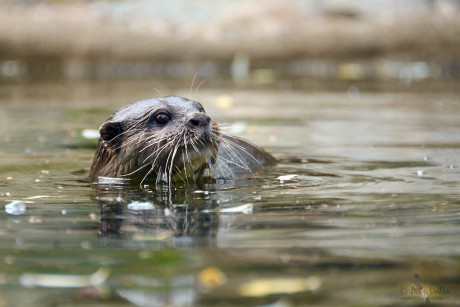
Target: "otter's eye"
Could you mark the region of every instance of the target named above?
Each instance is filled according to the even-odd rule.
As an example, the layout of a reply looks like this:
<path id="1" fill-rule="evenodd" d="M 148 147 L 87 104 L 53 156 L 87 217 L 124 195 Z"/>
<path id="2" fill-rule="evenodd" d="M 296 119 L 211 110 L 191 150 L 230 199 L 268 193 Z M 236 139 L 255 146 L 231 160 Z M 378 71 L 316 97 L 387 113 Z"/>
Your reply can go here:
<path id="1" fill-rule="evenodd" d="M 155 120 L 158 124 L 165 124 L 170 120 L 170 116 L 168 114 L 164 113 L 159 113 L 161 114 L 157 114 Z"/>

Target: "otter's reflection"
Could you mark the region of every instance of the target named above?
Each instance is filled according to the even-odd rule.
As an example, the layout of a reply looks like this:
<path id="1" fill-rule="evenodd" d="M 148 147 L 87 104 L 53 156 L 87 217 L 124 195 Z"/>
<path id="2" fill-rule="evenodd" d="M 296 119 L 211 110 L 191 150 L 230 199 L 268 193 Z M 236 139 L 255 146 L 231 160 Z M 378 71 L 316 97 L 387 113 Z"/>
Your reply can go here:
<path id="1" fill-rule="evenodd" d="M 126 185 L 98 185 L 96 200 L 100 206 L 99 236 L 105 238 L 117 238 L 141 240 L 155 240 L 167 242 L 174 247 L 195 246 L 213 246 L 219 224 L 219 218 L 215 210 L 217 203 L 213 196 L 213 192 L 197 190 L 190 188 L 183 188 L 172 191 L 165 187 L 160 186 L 149 189 L 141 189 Z"/>
<path id="2" fill-rule="evenodd" d="M 105 184 L 96 184 L 95 197 L 100 209 L 100 216 L 98 228 L 98 236 L 103 239 L 120 239 L 122 245 L 134 243 L 138 241 L 149 242 L 150 247 L 158 242 L 161 248 L 153 252 L 158 253 L 164 247 L 215 247 L 218 228 L 219 227 L 218 206 L 223 200 L 218 191 L 211 190 L 212 185 L 207 186 L 205 190 L 185 187 L 171 190 L 166 186 L 153 186 L 149 188 L 141 188 L 127 184 L 115 184 L 110 180 Z M 131 280 L 132 284 L 127 287 L 118 287 L 115 292 L 122 298 L 137 306 L 193 306 L 202 298 L 196 273 L 184 272 L 179 268 L 176 273 L 165 276 L 160 273 L 151 275 L 128 276 L 127 280 Z"/>

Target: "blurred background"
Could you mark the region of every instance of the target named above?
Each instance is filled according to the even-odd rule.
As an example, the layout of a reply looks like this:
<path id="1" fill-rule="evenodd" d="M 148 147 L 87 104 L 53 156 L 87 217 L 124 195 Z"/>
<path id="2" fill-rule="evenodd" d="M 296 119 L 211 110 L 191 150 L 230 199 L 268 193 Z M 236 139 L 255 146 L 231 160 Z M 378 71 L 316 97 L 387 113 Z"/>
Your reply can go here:
<path id="1" fill-rule="evenodd" d="M 206 87 L 220 86 L 229 82 L 231 86 L 242 86 L 266 84 L 283 88 L 309 88 L 317 86 L 320 80 L 341 80 L 350 81 L 377 80 L 407 85 L 416 82 L 439 80 L 454 80 L 460 78 L 460 18 L 460 0 L 366 0 L 358 1 L 336 0 L 321 1 L 309 0 L 237 0 L 233 1 L 213 0 L 128 1 L 124 0 L 3 0 L 0 6 L 0 82 L 19 82 L 47 79 L 73 80 L 80 79 L 135 79 L 158 78 L 190 84 L 194 75 L 207 79 Z"/>

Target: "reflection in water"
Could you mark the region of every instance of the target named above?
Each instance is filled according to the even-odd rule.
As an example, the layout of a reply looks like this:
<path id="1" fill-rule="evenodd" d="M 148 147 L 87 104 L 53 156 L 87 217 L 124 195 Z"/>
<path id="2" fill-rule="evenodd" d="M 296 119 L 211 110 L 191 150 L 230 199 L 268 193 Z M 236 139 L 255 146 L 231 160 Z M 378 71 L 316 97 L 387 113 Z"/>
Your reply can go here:
<path id="1" fill-rule="evenodd" d="M 212 246 L 219 223 L 218 215 L 214 209 L 218 206 L 218 202 L 215 198 L 210 196 L 208 191 L 199 191 L 185 188 L 172 194 L 167 185 L 158 186 L 151 189 L 140 189 L 127 185 L 114 186 L 110 185 L 103 185 L 98 187 L 98 194 L 96 200 L 100 207 L 101 215 L 99 229 L 99 235 L 104 238 L 119 238 L 139 240 L 150 240 L 160 242 L 173 247 L 208 246 Z"/>

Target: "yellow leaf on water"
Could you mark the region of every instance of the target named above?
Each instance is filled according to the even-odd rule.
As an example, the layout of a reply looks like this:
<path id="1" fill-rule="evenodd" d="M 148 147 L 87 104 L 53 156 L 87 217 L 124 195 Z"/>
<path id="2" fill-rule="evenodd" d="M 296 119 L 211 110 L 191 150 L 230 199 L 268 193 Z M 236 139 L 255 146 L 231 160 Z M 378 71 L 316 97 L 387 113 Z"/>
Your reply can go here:
<path id="1" fill-rule="evenodd" d="M 227 279 L 226 275 L 219 268 L 213 267 L 208 267 L 204 269 L 198 274 L 198 279 L 201 285 L 207 288 L 214 288 L 222 285 L 226 283 Z"/>
<path id="2" fill-rule="evenodd" d="M 273 294 L 290 294 L 300 292 L 310 291 L 314 291 L 320 288 L 321 282 L 319 278 L 315 277 L 311 277 L 307 278 L 293 278 L 271 279 L 257 279 L 242 285 L 239 288 L 239 294 L 243 296 L 260 297 Z"/>

